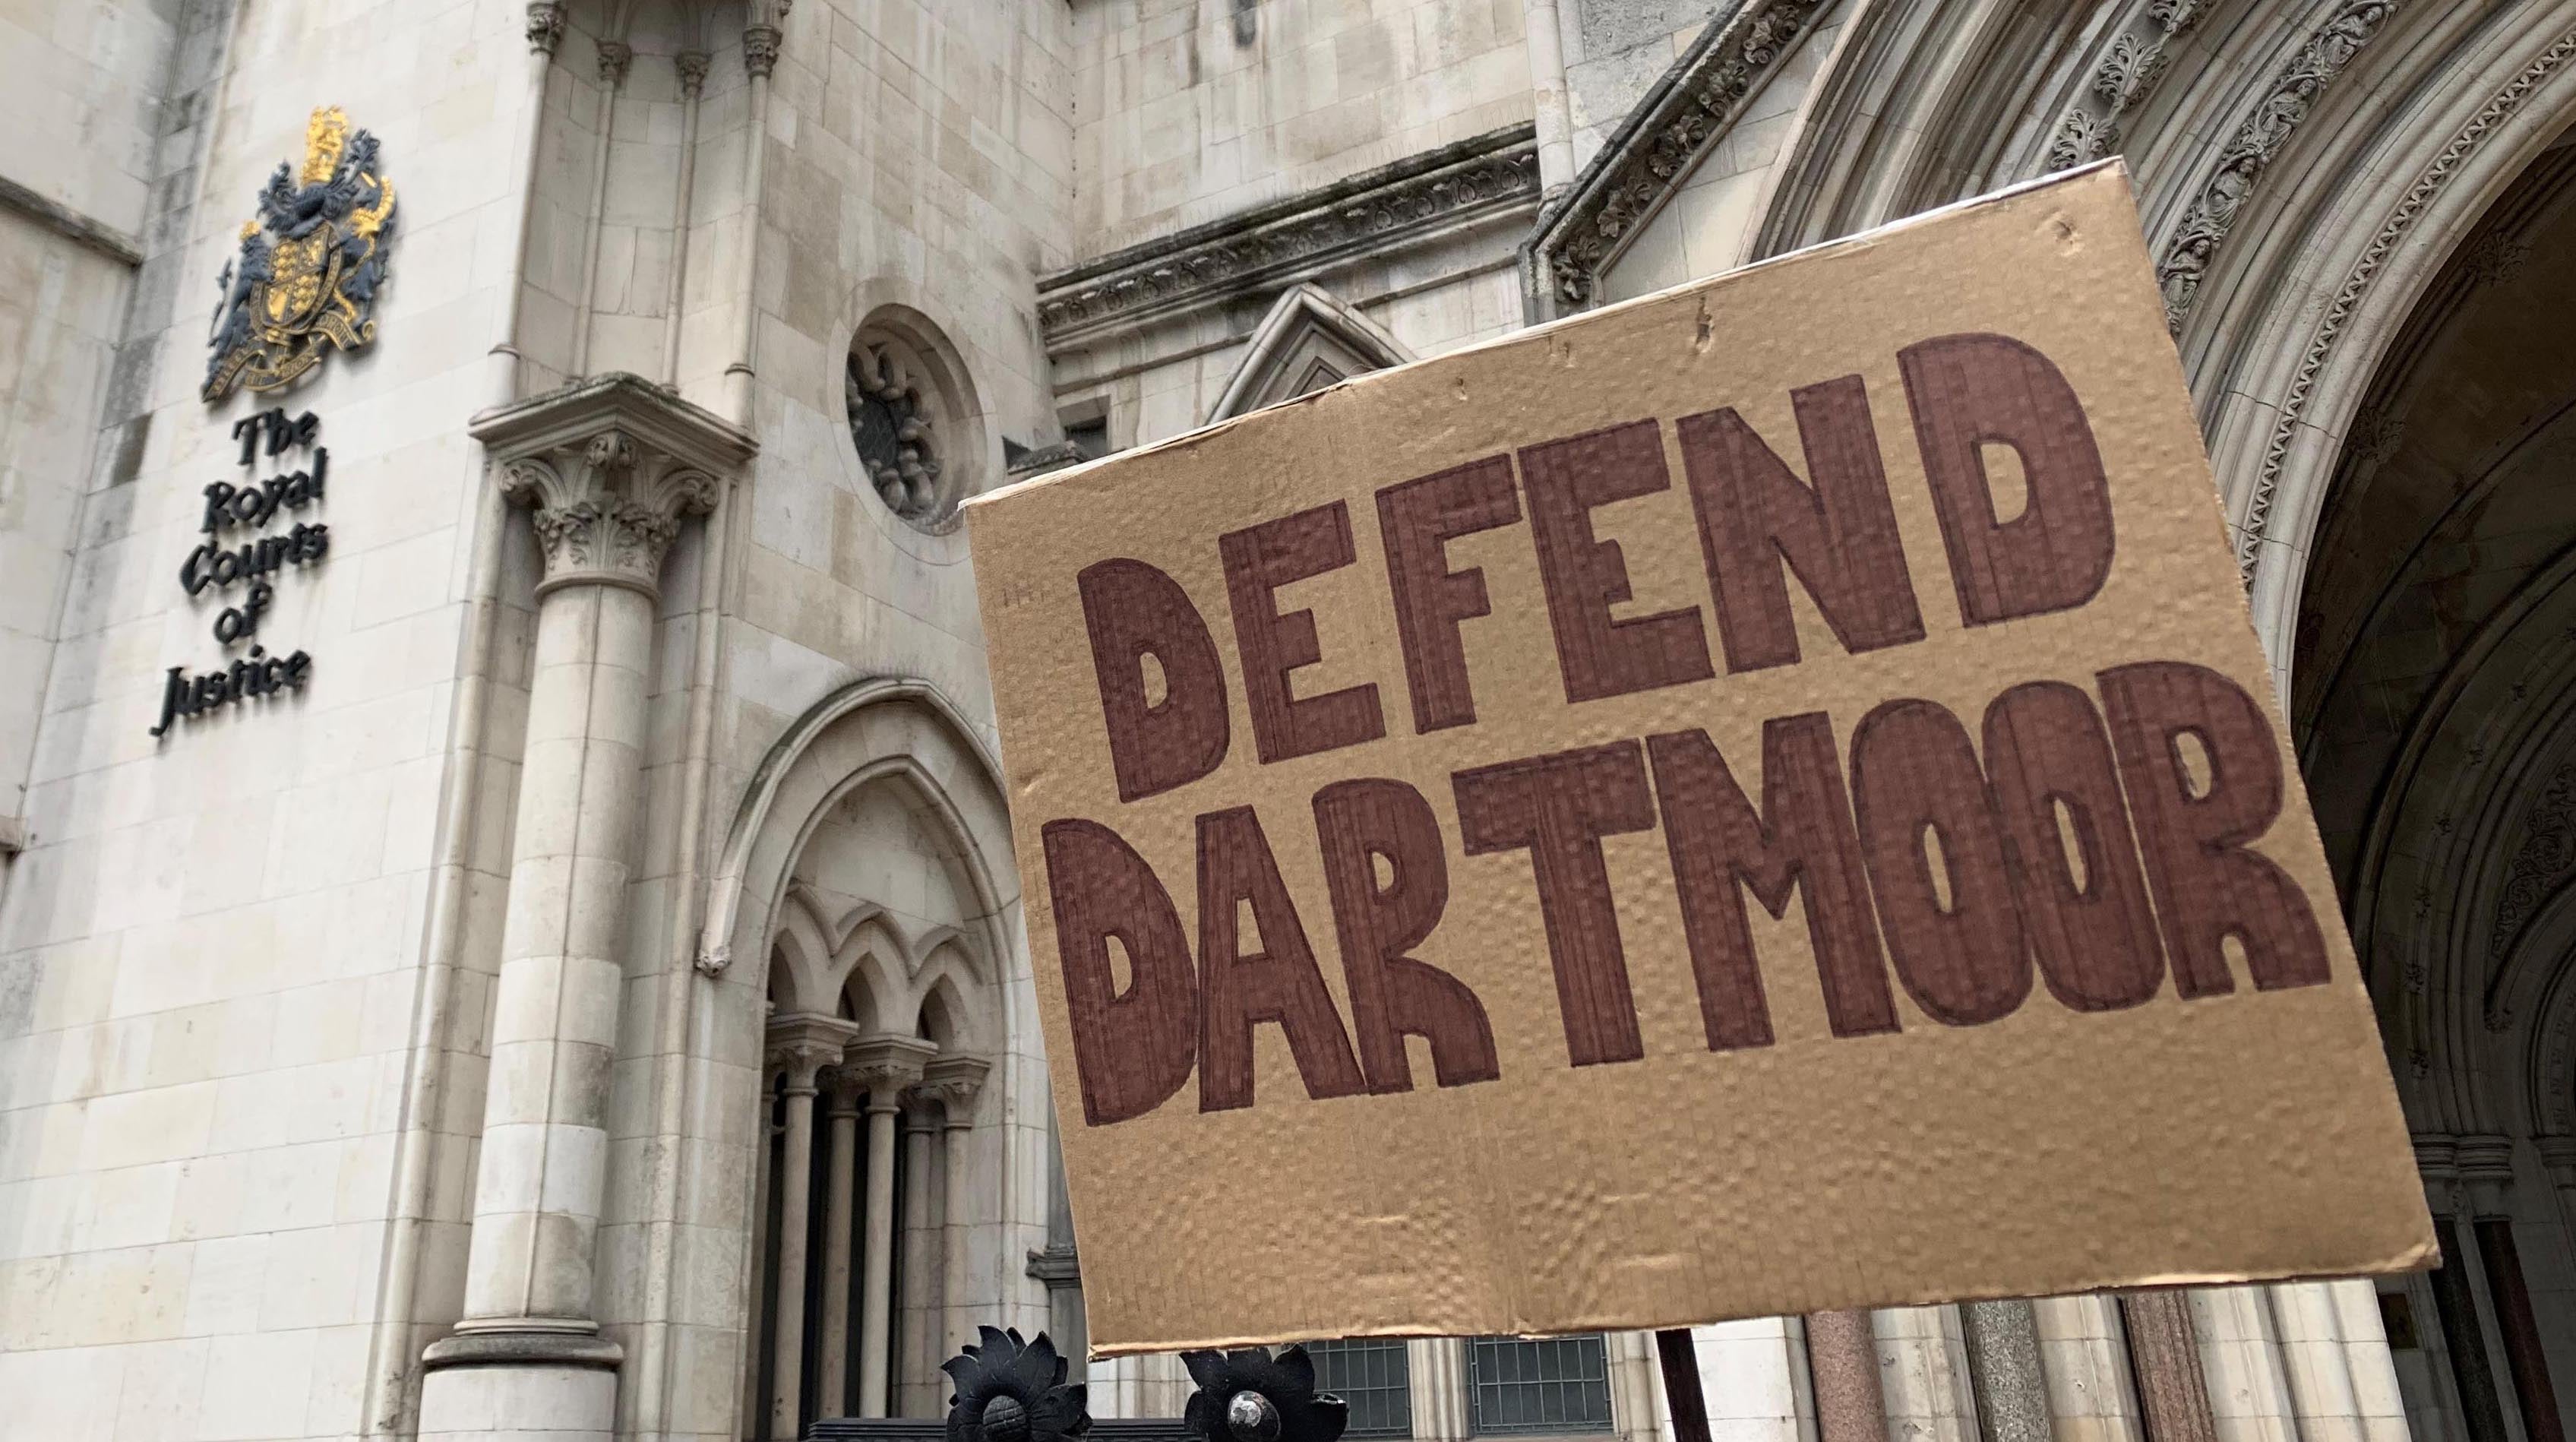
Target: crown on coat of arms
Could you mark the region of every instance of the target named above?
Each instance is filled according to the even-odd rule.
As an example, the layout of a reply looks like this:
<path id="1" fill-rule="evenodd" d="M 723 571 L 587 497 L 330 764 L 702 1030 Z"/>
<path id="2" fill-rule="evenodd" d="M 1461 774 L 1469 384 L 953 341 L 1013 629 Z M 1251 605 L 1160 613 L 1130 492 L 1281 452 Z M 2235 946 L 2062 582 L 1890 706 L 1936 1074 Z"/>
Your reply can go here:
<path id="1" fill-rule="evenodd" d="M 357 351 L 375 339 L 374 302 L 385 281 L 396 206 L 395 190 L 380 174 L 378 141 L 364 129 L 353 131 L 340 107 L 319 107 L 310 115 L 301 167 L 281 162 L 259 195 L 258 214 L 239 231 L 237 253 L 218 276 L 219 301 L 208 338 L 212 352 L 201 394 L 206 403 L 218 403 L 238 387 L 270 392 L 293 383 L 321 364 L 328 349 Z"/>

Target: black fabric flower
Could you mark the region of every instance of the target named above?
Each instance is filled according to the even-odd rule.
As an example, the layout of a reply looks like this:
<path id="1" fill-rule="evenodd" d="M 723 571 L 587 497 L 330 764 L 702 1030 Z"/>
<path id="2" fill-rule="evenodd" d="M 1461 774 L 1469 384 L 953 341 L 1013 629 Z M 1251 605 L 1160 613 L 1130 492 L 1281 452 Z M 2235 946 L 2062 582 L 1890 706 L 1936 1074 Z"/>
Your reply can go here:
<path id="1" fill-rule="evenodd" d="M 969 1344 L 941 1366 L 955 1386 L 945 1430 L 947 1442 L 1065 1442 L 1086 1433 L 1093 1422 L 1086 1408 L 1086 1387 L 1067 1383 L 1068 1365 L 1044 1332 L 1025 1344 L 1016 1329 L 1005 1331 L 986 1326 L 979 1328 L 980 1344 Z"/>
<path id="2" fill-rule="evenodd" d="M 1199 1387 L 1186 1406 L 1185 1421 L 1190 1433 L 1204 1442 L 1338 1442 L 1348 1422 L 1348 1404 L 1338 1396 L 1317 1393 L 1314 1363 L 1302 1346 L 1292 1344 L 1274 1356 L 1264 1348 L 1187 1352 L 1182 1359 Z"/>

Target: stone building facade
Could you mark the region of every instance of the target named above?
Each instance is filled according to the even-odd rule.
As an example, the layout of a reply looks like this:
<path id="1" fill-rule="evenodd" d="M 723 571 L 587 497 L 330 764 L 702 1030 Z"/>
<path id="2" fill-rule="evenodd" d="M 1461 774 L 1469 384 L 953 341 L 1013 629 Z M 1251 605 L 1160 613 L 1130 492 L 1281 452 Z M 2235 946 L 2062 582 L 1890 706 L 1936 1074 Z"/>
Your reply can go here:
<path id="1" fill-rule="evenodd" d="M 2559 1442 L 2576 1409 L 2576 488 L 2576 0 L 12 0 L 0 27 L 0 912 L 0 1438 L 746 1439 L 789 1436 L 819 1415 L 934 1415 L 947 1395 L 935 1365 L 975 1321 L 1081 1337 L 1080 1264 L 1060 1186 L 960 498 L 1008 480 L 2116 152 L 2127 156 L 2233 534 L 2361 948 L 2449 1262 L 2429 1276 L 1764 1319 L 1697 1330 L 1702 1383 L 1722 1442 Z M 1370 1437 L 1660 1437 L 1669 1431 L 1646 1337 L 1328 1344 L 1323 1363 Z M 242 234 L 279 163 L 334 227 L 383 209 L 325 286 L 371 326 L 276 392 L 214 386 L 251 268 L 328 258 Z M 1096 1413 L 1170 1416 L 1186 1385 L 1172 1358 L 1092 1363 Z M 380 147 L 369 191 L 324 195 L 363 130 Z"/>

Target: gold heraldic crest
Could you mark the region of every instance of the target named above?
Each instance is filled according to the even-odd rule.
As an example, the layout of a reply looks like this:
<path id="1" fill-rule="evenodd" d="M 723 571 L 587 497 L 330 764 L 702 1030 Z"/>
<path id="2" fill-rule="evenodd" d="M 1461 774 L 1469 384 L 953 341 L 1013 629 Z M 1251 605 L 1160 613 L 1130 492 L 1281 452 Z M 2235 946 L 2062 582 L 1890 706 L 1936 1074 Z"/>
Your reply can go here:
<path id="1" fill-rule="evenodd" d="M 220 402 L 238 386 L 265 392 L 286 386 L 321 364 L 326 346 L 354 352 L 375 337 L 374 301 L 387 276 L 388 249 L 394 233 L 395 189 L 379 175 L 378 142 L 367 130 L 352 132 L 340 107 L 321 107 L 310 118 L 301 168 L 282 162 L 258 197 L 259 217 L 242 225 L 238 252 L 217 279 L 221 298 L 213 319 L 208 368 L 201 394 L 206 403 Z"/>

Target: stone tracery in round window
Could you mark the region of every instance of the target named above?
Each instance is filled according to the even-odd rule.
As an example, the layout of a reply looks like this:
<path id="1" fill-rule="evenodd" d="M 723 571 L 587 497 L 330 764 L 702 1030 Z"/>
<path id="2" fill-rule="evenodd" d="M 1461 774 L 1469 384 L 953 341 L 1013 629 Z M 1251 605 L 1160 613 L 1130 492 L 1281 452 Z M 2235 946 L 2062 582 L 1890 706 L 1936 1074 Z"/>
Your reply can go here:
<path id="1" fill-rule="evenodd" d="M 948 519 L 955 505 L 942 481 L 946 468 L 939 429 L 946 408 L 926 364 L 898 339 L 863 331 L 854 343 L 848 363 L 846 395 L 852 440 L 872 486 L 888 509 L 914 526 L 933 527 Z"/>

